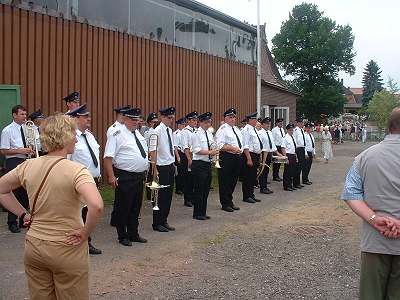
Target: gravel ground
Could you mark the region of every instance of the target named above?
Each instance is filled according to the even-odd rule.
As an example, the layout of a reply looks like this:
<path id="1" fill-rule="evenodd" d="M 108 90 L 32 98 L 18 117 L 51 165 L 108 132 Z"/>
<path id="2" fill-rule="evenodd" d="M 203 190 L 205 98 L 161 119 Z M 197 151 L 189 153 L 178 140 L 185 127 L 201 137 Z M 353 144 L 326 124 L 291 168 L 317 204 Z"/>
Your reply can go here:
<path id="1" fill-rule="evenodd" d="M 312 172 L 313 185 L 294 193 L 284 192 L 276 182 L 271 185 L 275 193 L 271 195 L 258 195 L 263 201 L 258 204 L 246 204 L 240 201 L 240 185 L 236 189 L 235 199 L 241 210 L 231 214 L 222 212 L 218 205 L 218 196 L 214 191 L 210 196 L 209 213 L 213 218 L 205 222 L 191 220 L 191 210 L 183 207 L 181 197 L 174 200 L 170 223 L 178 228 L 176 232 L 165 234 L 156 233 L 150 230 L 151 218 L 149 208 L 142 217 L 142 234 L 149 239 L 149 244 L 137 245 L 128 249 L 120 246 L 116 241 L 114 229 L 108 226 L 110 208 L 106 211 L 104 219 L 93 236 L 95 245 L 103 250 L 105 254 L 91 258 L 91 299 L 357 299 L 359 274 L 359 221 L 338 198 L 341 192 L 344 176 L 354 156 L 368 146 L 354 143 L 335 146 L 335 157 L 330 164 L 315 162 Z M 5 213 L 0 214 L 0 299 L 23 299 L 28 297 L 22 262 L 23 252 L 23 234 L 15 235 L 8 233 L 4 225 L 6 217 Z"/>

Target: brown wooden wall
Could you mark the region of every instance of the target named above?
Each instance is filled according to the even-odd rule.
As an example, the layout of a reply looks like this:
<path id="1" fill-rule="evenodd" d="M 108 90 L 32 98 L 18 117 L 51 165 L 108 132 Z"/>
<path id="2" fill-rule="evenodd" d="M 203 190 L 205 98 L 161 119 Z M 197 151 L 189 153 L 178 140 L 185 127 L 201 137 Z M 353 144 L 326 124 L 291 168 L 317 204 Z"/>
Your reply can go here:
<path id="1" fill-rule="evenodd" d="M 239 117 L 256 110 L 256 71 L 254 67 L 232 61 L 118 32 L 103 29 L 72 21 L 23 10 L 6 5 L 0 5 L 0 84 L 14 84 L 21 85 L 22 103 L 27 106 L 29 113 L 40 107 L 47 114 L 57 111 L 66 111 L 62 98 L 74 90 L 80 90 L 82 101 L 88 103 L 92 113 L 92 128 L 100 142 L 104 145 L 105 131 L 114 120 L 113 107 L 128 104 L 141 107 L 144 114 L 157 110 L 168 105 L 174 105 L 177 109 L 177 118 L 195 109 L 200 112 L 209 111 L 215 113 L 215 121 L 221 121 L 223 110 L 232 106 L 238 109 Z"/>

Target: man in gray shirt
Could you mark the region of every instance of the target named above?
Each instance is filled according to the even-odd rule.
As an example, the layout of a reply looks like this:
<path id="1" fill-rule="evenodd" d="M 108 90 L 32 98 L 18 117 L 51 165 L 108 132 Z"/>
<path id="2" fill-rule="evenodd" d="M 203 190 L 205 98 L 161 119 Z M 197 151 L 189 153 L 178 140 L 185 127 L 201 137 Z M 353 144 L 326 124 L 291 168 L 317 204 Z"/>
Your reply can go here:
<path id="1" fill-rule="evenodd" d="M 361 237 L 361 265 L 360 288 L 360 300 L 381 300 L 400 299 L 400 108 L 393 110 L 389 118 L 388 127 L 389 133 L 382 142 L 369 148 L 356 157 L 352 166 L 347 175 L 343 192 L 341 197 L 357 215 L 361 217 L 363 221 Z"/>

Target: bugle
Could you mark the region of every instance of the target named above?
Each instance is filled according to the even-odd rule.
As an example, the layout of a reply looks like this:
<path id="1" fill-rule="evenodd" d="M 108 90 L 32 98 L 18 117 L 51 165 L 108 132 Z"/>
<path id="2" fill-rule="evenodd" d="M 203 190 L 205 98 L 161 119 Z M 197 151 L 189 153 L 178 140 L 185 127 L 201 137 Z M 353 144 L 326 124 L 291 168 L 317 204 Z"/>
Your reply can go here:
<path id="1" fill-rule="evenodd" d="M 258 180 L 261 175 L 266 167 L 270 168 L 270 167 L 266 162 L 268 155 L 268 151 L 264 150 L 263 149 L 260 155 L 261 155 L 261 162 L 259 166 L 258 166 L 256 179 Z"/>
<path id="2" fill-rule="evenodd" d="M 39 152 L 38 145 L 36 139 L 36 133 L 35 126 L 33 122 L 34 121 L 26 121 L 22 126 L 23 132 L 24 132 L 26 147 L 31 148 L 35 153 L 36 157 L 39 157 Z M 28 159 L 32 158 L 32 154 L 28 154 Z"/>
<path id="3" fill-rule="evenodd" d="M 288 158 L 289 157 L 283 156 L 273 156 L 272 159 L 272 163 L 279 164 L 287 164 L 289 163 Z"/>

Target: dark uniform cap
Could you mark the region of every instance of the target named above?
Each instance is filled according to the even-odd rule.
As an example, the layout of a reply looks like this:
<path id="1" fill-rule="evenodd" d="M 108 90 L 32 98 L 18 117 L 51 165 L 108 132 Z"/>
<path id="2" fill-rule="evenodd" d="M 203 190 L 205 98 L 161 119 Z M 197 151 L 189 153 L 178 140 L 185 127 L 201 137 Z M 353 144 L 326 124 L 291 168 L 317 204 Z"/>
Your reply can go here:
<path id="1" fill-rule="evenodd" d="M 129 118 L 133 119 L 137 119 L 141 118 L 141 109 L 139 108 L 129 108 L 131 109 L 123 110 L 122 112 L 123 116 L 129 117 Z"/>
<path id="2" fill-rule="evenodd" d="M 277 118 L 276 121 L 276 123 L 279 123 L 284 121 L 283 118 Z"/>
<path id="3" fill-rule="evenodd" d="M 176 123 L 178 125 L 184 124 L 186 121 L 186 119 L 185 118 L 181 118 L 177 120 Z"/>
<path id="4" fill-rule="evenodd" d="M 262 118 L 258 118 L 257 120 L 260 124 L 261 123 L 263 119 Z"/>
<path id="5" fill-rule="evenodd" d="M 310 122 L 307 122 L 305 125 L 306 128 L 310 128 L 314 126 L 314 124 Z"/>
<path id="6" fill-rule="evenodd" d="M 194 111 L 190 113 L 185 116 L 186 119 L 188 120 L 198 118 L 198 113 L 195 111 Z"/>
<path id="7" fill-rule="evenodd" d="M 63 98 L 64 101 L 68 103 L 69 102 L 79 102 L 80 100 L 80 93 L 77 91 L 74 92 Z"/>
<path id="8" fill-rule="evenodd" d="M 247 123 L 248 119 L 247 121 L 247 118 L 244 119 L 240 122 L 243 124 Z"/>
<path id="9" fill-rule="evenodd" d="M 301 118 L 298 118 L 294 121 L 299 122 L 303 122 L 303 118 L 299 117 Z"/>
<path id="10" fill-rule="evenodd" d="M 262 124 L 269 123 L 271 122 L 271 118 L 269 117 L 264 118 L 261 122 Z"/>
<path id="11" fill-rule="evenodd" d="M 296 127 L 295 126 L 295 125 L 291 123 L 290 123 L 286 125 L 286 129 L 288 130 Z"/>
<path id="12" fill-rule="evenodd" d="M 201 122 L 211 120 L 212 116 L 212 113 L 211 112 L 207 112 L 205 113 L 204 113 L 198 116 L 198 120 Z"/>
<path id="13" fill-rule="evenodd" d="M 91 113 L 87 110 L 87 104 L 82 104 L 77 108 L 71 111 L 66 113 L 66 115 L 68 115 L 72 117 L 87 116 Z"/>
<path id="14" fill-rule="evenodd" d="M 235 108 L 230 108 L 226 111 L 225 111 L 223 115 L 225 116 L 223 117 L 232 116 L 234 115 L 235 117 L 237 113 Z"/>
<path id="15" fill-rule="evenodd" d="M 175 107 L 169 107 L 167 108 L 163 108 L 159 110 L 160 114 L 163 116 L 165 116 L 174 115 L 176 111 Z"/>
<path id="16" fill-rule="evenodd" d="M 33 121 L 40 118 L 44 118 L 46 117 L 42 114 L 41 109 L 38 110 L 32 113 L 28 116 L 28 120 L 29 118 L 32 122 Z"/>
<path id="17" fill-rule="evenodd" d="M 122 113 L 122 111 L 130 109 L 132 107 L 129 105 L 125 106 L 112 109 L 117 113 Z"/>
<path id="18" fill-rule="evenodd" d="M 149 113 L 149 114 L 146 121 L 147 121 L 147 123 L 151 122 L 153 120 L 158 118 L 158 117 L 157 113 L 153 112 Z"/>
<path id="19" fill-rule="evenodd" d="M 248 120 L 253 119 L 257 119 L 257 112 L 253 113 L 248 115 L 246 115 L 246 119 Z"/>

